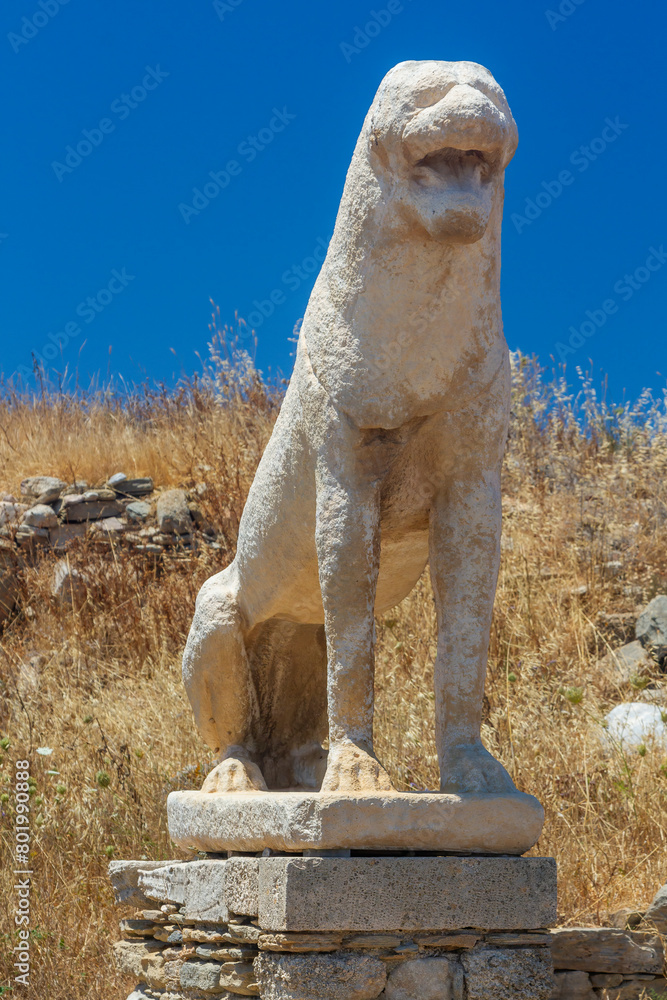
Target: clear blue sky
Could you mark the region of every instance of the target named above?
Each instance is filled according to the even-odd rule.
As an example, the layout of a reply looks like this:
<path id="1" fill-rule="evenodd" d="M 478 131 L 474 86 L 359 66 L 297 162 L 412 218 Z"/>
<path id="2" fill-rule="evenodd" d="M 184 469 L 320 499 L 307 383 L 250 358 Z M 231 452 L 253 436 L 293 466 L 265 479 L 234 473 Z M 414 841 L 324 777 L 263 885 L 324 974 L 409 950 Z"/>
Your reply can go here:
<path id="1" fill-rule="evenodd" d="M 667 373 L 665 330 L 667 215 L 664 187 L 665 142 L 664 53 L 667 21 L 664 4 L 610 0 L 450 3 L 443 0 L 339 0 L 335 3 L 264 0 L 113 0 L 15 0 L 2 6 L 0 40 L 0 85 L 2 89 L 1 338 L 0 370 L 8 377 L 39 351 L 52 368 L 76 367 L 85 375 L 110 368 L 132 382 L 145 376 L 166 380 L 197 367 L 196 351 L 206 352 L 211 297 L 228 320 L 237 312 L 256 321 L 259 367 L 291 370 L 292 328 L 303 312 L 314 280 L 312 256 L 330 237 L 349 159 L 364 116 L 385 71 L 404 59 L 474 60 L 487 66 L 504 88 L 521 133 L 518 153 L 507 171 L 503 253 L 503 310 L 508 343 L 547 360 L 560 350 L 572 373 L 576 363 L 609 373 L 612 394 L 636 396 L 643 386 L 662 389 Z"/>

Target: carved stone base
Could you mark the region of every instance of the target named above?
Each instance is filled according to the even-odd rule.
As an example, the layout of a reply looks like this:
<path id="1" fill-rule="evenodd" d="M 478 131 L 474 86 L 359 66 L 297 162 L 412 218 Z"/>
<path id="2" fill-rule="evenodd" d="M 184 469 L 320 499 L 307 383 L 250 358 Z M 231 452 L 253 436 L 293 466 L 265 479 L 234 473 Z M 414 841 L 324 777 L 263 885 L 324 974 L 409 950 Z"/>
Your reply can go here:
<path id="1" fill-rule="evenodd" d="M 310 792 L 270 792 L 218 793 L 179 791 L 170 793 L 168 800 L 169 833 L 176 844 L 209 852 L 241 851 L 254 853 L 267 849 L 288 852 L 340 849 L 375 851 L 444 851 L 471 854 L 523 854 L 538 841 L 545 814 L 537 799 L 525 793 L 455 795 L 432 793 L 392 793 L 347 795 Z"/>
<path id="2" fill-rule="evenodd" d="M 113 862 L 109 869 L 118 901 L 140 907 L 134 918 L 121 921 L 122 940 L 115 946 L 120 967 L 142 982 L 129 1000 L 231 1000 L 238 996 L 259 996 L 267 1000 L 531 1000 L 550 1000 L 555 986 L 547 926 L 556 919 L 556 867 L 552 858 L 382 856 L 368 857 L 231 857 L 140 867 L 138 862 Z"/>

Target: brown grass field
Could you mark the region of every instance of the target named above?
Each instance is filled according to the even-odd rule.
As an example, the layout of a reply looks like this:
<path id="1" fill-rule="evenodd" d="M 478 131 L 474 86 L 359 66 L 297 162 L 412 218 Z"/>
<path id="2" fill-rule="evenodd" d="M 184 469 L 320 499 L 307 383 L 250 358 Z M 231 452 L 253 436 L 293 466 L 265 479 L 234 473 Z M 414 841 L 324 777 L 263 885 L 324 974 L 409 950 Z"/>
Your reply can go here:
<path id="1" fill-rule="evenodd" d="M 13 772 L 15 760 L 31 760 L 32 985 L 7 994 L 47 1000 L 123 1000 L 135 985 L 113 968 L 111 952 L 119 917 L 106 876 L 107 860 L 178 857 L 166 829 L 165 800 L 171 788 L 198 787 L 213 758 L 196 733 L 180 678 L 180 657 L 200 583 L 231 560 L 243 502 L 278 409 L 280 390 L 267 388 L 249 362 L 239 370 L 227 363 L 217 341 L 199 376 L 170 389 L 144 387 L 123 398 L 110 387 L 85 391 L 45 385 L 35 394 L 10 390 L 0 399 L 0 492 L 18 494 L 21 478 L 39 473 L 96 483 L 121 469 L 128 475 L 151 475 L 159 486 L 208 484 L 201 505 L 220 532 L 224 547 L 160 571 L 124 551 L 105 554 L 83 547 L 70 553 L 72 564 L 86 565 L 95 582 L 82 609 L 65 611 L 49 597 L 54 556 L 45 556 L 21 573 L 21 607 L 0 635 L 0 776 L 1 787 L 0 987 L 11 986 L 15 932 Z M 560 379 L 549 381 L 533 361 L 516 357 L 512 427 L 505 465 L 503 558 L 491 640 L 483 738 L 524 790 L 537 795 L 546 809 L 546 827 L 533 853 L 556 856 L 559 866 L 559 921 L 574 925 L 603 923 L 612 910 L 648 903 L 667 876 L 667 751 L 650 745 L 627 753 L 601 750 L 602 717 L 616 702 L 659 696 L 665 705 L 664 679 L 658 668 L 621 686 L 603 659 L 608 650 L 634 638 L 635 613 L 655 594 L 667 592 L 667 421 L 664 402 L 645 395 L 633 406 L 609 408 L 582 376 L 574 399 Z M 428 575 L 408 598 L 378 625 L 376 748 L 399 788 L 437 788 L 433 735 L 432 667 L 435 627 Z"/>

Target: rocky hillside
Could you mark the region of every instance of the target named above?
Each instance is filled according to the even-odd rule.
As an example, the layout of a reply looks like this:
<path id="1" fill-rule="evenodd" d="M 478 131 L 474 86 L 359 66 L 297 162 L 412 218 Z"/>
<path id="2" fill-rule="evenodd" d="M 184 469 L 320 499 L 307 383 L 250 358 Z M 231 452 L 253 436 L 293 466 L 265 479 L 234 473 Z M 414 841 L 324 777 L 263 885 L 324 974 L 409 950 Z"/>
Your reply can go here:
<path id="1" fill-rule="evenodd" d="M 189 491 L 182 489 L 155 489 L 152 477 L 130 478 L 118 471 L 95 487 L 82 480 L 69 484 L 53 476 L 43 475 L 31 476 L 21 481 L 19 498 L 5 493 L 0 502 L 0 623 L 10 617 L 19 599 L 21 570 L 47 554 L 64 556 L 54 564 L 52 594 L 60 601 L 80 605 L 86 595 L 86 572 L 74 569 L 65 554 L 74 548 L 112 554 L 115 559 L 122 558 L 126 552 L 144 556 L 147 560 L 180 560 L 195 557 L 202 545 L 220 550 L 216 530 L 206 518 L 198 501 L 206 494 L 207 486 L 202 481 Z"/>

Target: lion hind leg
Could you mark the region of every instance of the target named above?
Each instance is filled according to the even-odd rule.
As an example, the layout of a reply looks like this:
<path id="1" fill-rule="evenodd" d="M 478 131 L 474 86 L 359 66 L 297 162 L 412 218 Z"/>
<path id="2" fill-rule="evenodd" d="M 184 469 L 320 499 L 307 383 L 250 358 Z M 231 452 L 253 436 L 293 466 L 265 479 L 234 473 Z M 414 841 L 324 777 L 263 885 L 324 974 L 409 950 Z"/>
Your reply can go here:
<path id="1" fill-rule="evenodd" d="M 183 658 L 183 679 L 198 729 L 208 745 L 221 756 L 221 760 L 206 779 L 202 790 L 224 792 L 258 790 L 266 790 L 266 783 L 257 762 L 255 735 L 259 724 L 259 706 L 244 639 L 243 616 L 233 595 L 217 581 L 202 588 Z"/>

